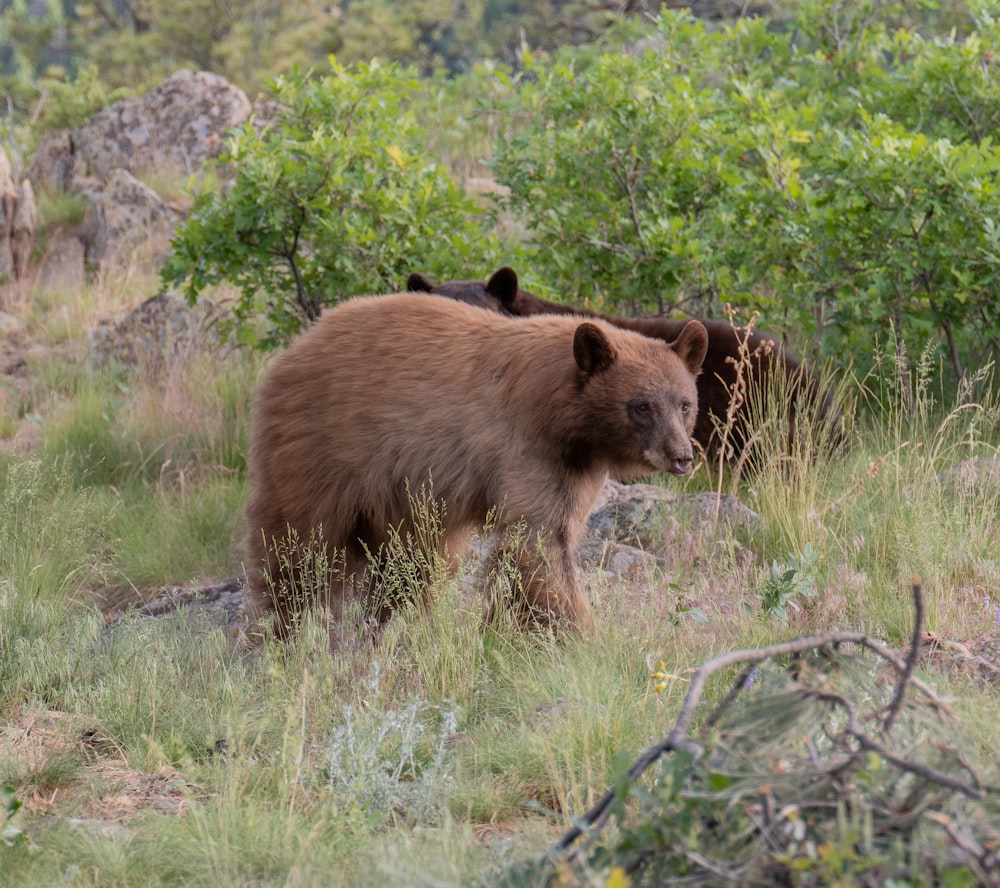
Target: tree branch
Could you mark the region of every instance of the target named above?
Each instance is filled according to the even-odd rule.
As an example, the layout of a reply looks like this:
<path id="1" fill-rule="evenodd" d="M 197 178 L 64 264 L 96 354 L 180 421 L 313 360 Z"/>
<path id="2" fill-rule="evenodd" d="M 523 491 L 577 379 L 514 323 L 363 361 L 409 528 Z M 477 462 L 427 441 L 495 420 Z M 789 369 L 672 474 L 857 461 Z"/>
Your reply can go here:
<path id="1" fill-rule="evenodd" d="M 915 576 L 912 581 L 911 588 L 915 611 L 913 631 L 910 649 L 905 665 L 897 685 L 894 696 L 882 726 L 881 733 L 886 737 L 890 732 L 893 724 L 900 711 L 907 686 L 912 678 L 919 654 L 923 631 L 923 617 L 922 582 L 920 576 Z"/>
<path id="2" fill-rule="evenodd" d="M 912 587 L 915 611 L 914 641 L 906 661 L 880 642 L 861 632 L 840 631 L 817 634 L 756 649 L 737 650 L 720 655 L 704 663 L 693 673 L 687 693 L 678 713 L 673 728 L 665 739 L 645 751 L 627 771 L 627 779 L 631 784 L 667 752 L 685 751 L 697 759 L 704 755 L 705 747 L 689 738 L 688 733 L 708 679 L 717 672 L 742 664 L 744 668 L 736 684 L 709 719 L 713 724 L 719 712 L 730 704 L 744 687 L 751 666 L 771 659 L 849 644 L 869 650 L 892 665 L 899 674 L 896 690 L 882 733 L 887 733 L 897 715 L 905 693 L 910 686 L 919 690 L 932 706 L 949 715 L 951 711 L 929 686 L 913 675 L 918 653 L 923 617 L 922 588 L 919 578 L 915 578 Z M 846 733 L 863 748 L 876 753 L 900 768 L 972 798 L 982 798 L 983 788 L 977 778 L 975 787 L 930 767 L 902 759 L 860 730 L 854 709 L 842 695 L 803 688 L 801 694 L 836 703 L 844 708 L 850 718 Z M 612 787 L 572 826 L 545 856 L 545 862 L 554 866 L 565 857 L 565 852 L 586 832 L 593 833 L 607 821 L 618 791 Z"/>

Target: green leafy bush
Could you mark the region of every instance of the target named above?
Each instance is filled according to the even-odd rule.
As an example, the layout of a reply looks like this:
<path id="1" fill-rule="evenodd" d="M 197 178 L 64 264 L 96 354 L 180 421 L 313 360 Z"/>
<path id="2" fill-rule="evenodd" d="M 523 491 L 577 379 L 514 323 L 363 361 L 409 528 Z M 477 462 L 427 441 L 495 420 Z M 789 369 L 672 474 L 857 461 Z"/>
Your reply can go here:
<path id="1" fill-rule="evenodd" d="M 815 570 L 818 554 L 807 542 L 801 556 L 791 556 L 788 565 L 781 565 L 776 561 L 772 561 L 767 577 L 757 593 L 762 615 L 768 617 L 776 617 L 783 621 L 787 621 L 789 607 L 795 610 L 801 610 L 797 599 L 813 597 L 816 593 L 816 583 Z"/>
<path id="2" fill-rule="evenodd" d="M 994 297 L 1000 271 L 998 172 L 1000 155 L 990 139 L 997 104 L 990 52 L 1000 25 L 984 13 L 969 35 L 924 38 L 911 30 L 887 27 L 884 4 L 848 4 L 820 0 L 805 5 L 794 29 L 773 32 L 766 21 L 741 21 L 714 30 L 685 14 L 664 12 L 646 43 L 562 52 L 552 64 L 534 63 L 505 110 L 515 126 L 497 142 L 496 178 L 510 189 L 504 205 L 527 228 L 526 263 L 540 280 L 579 301 L 629 311 L 680 311 L 718 317 L 726 303 L 760 309 L 763 327 L 791 329 L 794 345 L 848 361 L 864 372 L 877 339 L 914 352 L 933 342 L 955 377 L 997 353 L 1000 319 Z"/>
<path id="3" fill-rule="evenodd" d="M 464 276 L 469 265 L 479 266 L 490 253 L 491 240 L 477 219 L 474 204 L 425 149 L 426 140 L 408 105 L 421 87 L 397 67 L 366 63 L 348 71 L 331 60 L 333 74 L 318 80 L 297 71 L 273 82 L 272 114 L 240 128 L 220 163 L 231 165 L 236 178 L 223 193 L 200 193 L 189 218 L 180 228 L 162 275 L 164 286 L 181 286 L 192 303 L 200 291 L 225 279 L 237 284 L 241 293 L 233 311 L 241 339 L 268 349 L 298 331 L 303 323 L 314 321 L 324 307 L 355 294 L 398 291 L 412 268 L 426 269 L 441 277 Z"/>

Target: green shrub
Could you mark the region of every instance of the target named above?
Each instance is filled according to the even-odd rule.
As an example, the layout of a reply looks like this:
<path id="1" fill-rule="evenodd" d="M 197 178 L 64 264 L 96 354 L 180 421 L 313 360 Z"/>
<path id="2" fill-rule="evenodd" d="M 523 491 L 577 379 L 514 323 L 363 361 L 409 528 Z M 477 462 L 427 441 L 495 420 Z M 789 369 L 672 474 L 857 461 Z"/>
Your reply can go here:
<path id="1" fill-rule="evenodd" d="M 356 294 L 398 291 L 414 267 L 442 277 L 464 276 L 469 264 L 479 267 L 491 253 L 491 239 L 480 226 L 473 203 L 427 153 L 425 137 L 408 107 L 408 99 L 422 88 L 396 66 L 383 67 L 375 62 L 348 70 L 332 61 L 333 74 L 318 80 L 297 72 L 272 82 L 272 117 L 245 125 L 236 134 L 221 164 L 231 164 L 236 177 L 227 192 L 199 194 L 189 219 L 180 227 L 162 274 L 164 286 L 181 287 L 190 302 L 205 288 L 227 278 L 242 291 L 233 311 L 239 338 L 263 348 L 272 347 L 318 317 L 322 308 Z"/>
<path id="2" fill-rule="evenodd" d="M 910 31 L 888 29 L 880 3 L 852 11 L 845 4 L 824 0 L 806 5 L 794 30 L 771 32 L 766 20 L 744 20 L 714 30 L 681 13 L 662 13 L 648 49 L 622 52 L 619 45 L 562 52 L 552 64 L 532 63 L 515 94 L 502 105 L 513 125 L 497 142 L 495 175 L 510 191 L 503 204 L 529 231 L 524 260 L 535 278 L 575 300 L 635 312 L 678 310 L 717 317 L 726 303 L 760 309 L 763 328 L 788 328 L 794 345 L 844 360 L 851 355 L 862 374 L 878 340 L 915 353 L 931 342 L 945 356 L 952 379 L 997 353 L 1000 318 L 993 295 L 1000 280 L 1000 193 L 995 186 L 1000 157 L 989 136 L 997 106 L 986 47 L 995 43 L 998 24 L 984 15 L 970 35 L 923 40 Z M 955 104 L 950 114 L 938 113 L 947 96 Z"/>

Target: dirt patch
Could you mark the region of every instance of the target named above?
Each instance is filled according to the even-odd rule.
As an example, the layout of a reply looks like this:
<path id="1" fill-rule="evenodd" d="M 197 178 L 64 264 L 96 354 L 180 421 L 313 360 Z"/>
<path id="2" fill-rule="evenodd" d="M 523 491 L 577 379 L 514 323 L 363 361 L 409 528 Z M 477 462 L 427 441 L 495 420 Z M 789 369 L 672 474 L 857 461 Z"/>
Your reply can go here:
<path id="1" fill-rule="evenodd" d="M 977 637 L 965 639 L 950 638 L 945 633 L 925 632 L 922 641 L 922 664 L 965 677 L 995 684 L 1000 682 L 1000 629 L 995 629 Z"/>
<path id="2" fill-rule="evenodd" d="M 55 816 L 70 818 L 71 824 L 105 833 L 115 826 L 126 826 L 138 815 L 153 812 L 177 816 L 207 797 L 202 789 L 185 781 L 178 771 L 167 765 L 161 765 L 151 774 L 131 767 L 116 743 L 71 714 L 56 710 L 21 710 L 13 713 L 9 722 L 0 728 L 0 776 L 5 784 L 11 785 L 30 816 L 30 831 L 43 830 Z"/>

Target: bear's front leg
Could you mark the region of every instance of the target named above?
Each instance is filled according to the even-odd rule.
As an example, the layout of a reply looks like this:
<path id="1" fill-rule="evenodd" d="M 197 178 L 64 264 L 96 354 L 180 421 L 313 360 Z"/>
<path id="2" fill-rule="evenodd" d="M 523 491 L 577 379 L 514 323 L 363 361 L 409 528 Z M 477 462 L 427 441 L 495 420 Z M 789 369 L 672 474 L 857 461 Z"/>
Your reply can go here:
<path id="1" fill-rule="evenodd" d="M 488 566 L 488 583 L 491 593 L 488 619 L 493 620 L 501 603 L 512 611 L 520 626 L 532 625 L 555 631 L 577 631 L 590 635 L 595 632 L 592 611 L 580 585 L 571 550 L 560 539 L 560 534 L 526 528 L 522 522 L 502 529 Z"/>

